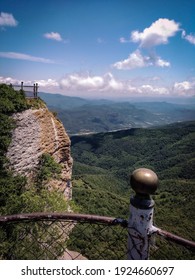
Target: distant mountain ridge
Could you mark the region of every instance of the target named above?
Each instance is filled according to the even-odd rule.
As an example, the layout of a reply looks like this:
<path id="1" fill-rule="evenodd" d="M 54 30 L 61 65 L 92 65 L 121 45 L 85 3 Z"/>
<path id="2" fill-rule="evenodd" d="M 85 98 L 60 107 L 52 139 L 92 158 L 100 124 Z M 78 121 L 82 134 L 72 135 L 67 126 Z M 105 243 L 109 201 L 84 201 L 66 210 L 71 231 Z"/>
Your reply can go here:
<path id="1" fill-rule="evenodd" d="M 195 120 L 195 105 L 193 102 L 190 104 L 175 104 L 161 101 L 145 102 L 146 101 L 139 102 L 132 99 L 132 101 L 116 101 L 103 99 L 97 100 L 93 100 L 76 97 L 65 96 L 58 94 L 54 94 L 40 93 L 40 97 L 46 102 L 50 110 L 57 112 L 59 118 L 63 123 L 67 131 L 70 135 L 79 134 L 105 132 L 132 128 L 135 127 L 144 127 L 157 126 L 177 122 Z"/>
<path id="2" fill-rule="evenodd" d="M 67 96 L 59 94 L 52 94 L 41 92 L 40 91 L 39 95 L 47 104 L 50 107 L 55 107 L 61 109 L 65 109 L 67 110 L 83 106 L 84 105 L 97 105 L 108 104 L 113 103 L 113 101 L 104 99 L 94 100 L 87 99 L 79 97 L 69 96 Z"/>

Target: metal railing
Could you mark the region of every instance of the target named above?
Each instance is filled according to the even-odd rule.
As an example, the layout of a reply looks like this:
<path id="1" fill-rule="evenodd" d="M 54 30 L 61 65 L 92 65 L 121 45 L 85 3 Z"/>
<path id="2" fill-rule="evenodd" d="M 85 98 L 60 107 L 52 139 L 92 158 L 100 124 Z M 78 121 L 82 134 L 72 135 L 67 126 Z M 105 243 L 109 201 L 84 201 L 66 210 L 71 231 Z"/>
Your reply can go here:
<path id="1" fill-rule="evenodd" d="M 10 84 L 10 88 L 11 87 L 16 90 L 23 90 L 25 94 L 26 97 L 29 98 L 37 98 L 38 96 L 38 83 L 36 83 L 32 85 L 24 85 L 24 84 L 22 81 L 20 85 L 19 84 L 17 85 Z"/>
<path id="2" fill-rule="evenodd" d="M 136 193 L 130 200 L 130 216 L 128 221 L 124 219 L 92 215 L 65 213 L 39 213 L 21 214 L 5 216 L 0 216 L 0 259 L 104 259 L 149 259 L 189 259 L 195 259 L 195 242 L 187 240 L 178 236 L 158 228 L 153 225 L 153 214 L 154 202 L 149 195 L 154 193 L 158 185 L 158 179 L 155 173 L 147 169 L 138 169 L 131 175 L 131 185 Z"/>

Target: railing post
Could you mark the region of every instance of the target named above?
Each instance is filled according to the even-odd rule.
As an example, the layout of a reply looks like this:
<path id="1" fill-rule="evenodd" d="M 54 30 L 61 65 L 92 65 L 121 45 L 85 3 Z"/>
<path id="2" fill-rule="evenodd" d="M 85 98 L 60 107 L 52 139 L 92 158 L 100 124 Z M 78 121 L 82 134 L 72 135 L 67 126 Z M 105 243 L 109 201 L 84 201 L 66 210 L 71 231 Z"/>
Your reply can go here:
<path id="1" fill-rule="evenodd" d="M 36 97 L 36 86 L 37 85 L 33 84 L 33 95 L 35 99 Z"/>
<path id="2" fill-rule="evenodd" d="M 35 89 L 36 95 L 36 99 L 38 95 L 38 83 L 36 83 L 36 91 Z"/>
<path id="3" fill-rule="evenodd" d="M 154 194 L 158 186 L 158 177 L 151 169 L 141 168 L 134 171 L 130 177 L 130 183 L 132 188 L 136 193 L 130 200 L 130 215 L 128 223 L 128 259 L 135 260 L 144 260 L 149 258 L 149 253 L 150 237 L 153 231 L 153 214 L 154 202 L 150 195 L 150 194 Z"/>

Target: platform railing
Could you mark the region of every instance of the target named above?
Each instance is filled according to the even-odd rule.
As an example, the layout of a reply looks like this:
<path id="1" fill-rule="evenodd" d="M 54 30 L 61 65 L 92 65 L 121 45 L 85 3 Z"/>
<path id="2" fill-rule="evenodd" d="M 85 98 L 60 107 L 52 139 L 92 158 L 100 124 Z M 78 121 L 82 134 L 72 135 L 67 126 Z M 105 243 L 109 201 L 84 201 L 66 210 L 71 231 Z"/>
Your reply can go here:
<path id="1" fill-rule="evenodd" d="M 39 89 L 38 83 L 34 83 L 33 85 L 25 85 L 24 82 L 21 82 L 21 84 L 15 84 L 17 85 L 11 84 L 10 83 L 10 87 L 11 87 L 15 90 L 20 90 L 24 91 L 26 97 L 29 98 L 37 98 L 38 96 L 38 87 Z"/>
<path id="2" fill-rule="evenodd" d="M 132 260 L 161 259 L 195 259 L 195 242 L 187 240 L 181 237 L 163 230 L 153 225 L 154 202 L 150 195 L 155 193 L 158 186 L 158 177 L 154 172 L 148 169 L 136 169 L 130 177 L 131 186 L 136 193 L 130 198 L 130 214 L 128 220 L 120 218 L 83 214 L 71 213 L 32 213 L 0 216 L 0 259 L 106 259 L 127 259 Z"/>

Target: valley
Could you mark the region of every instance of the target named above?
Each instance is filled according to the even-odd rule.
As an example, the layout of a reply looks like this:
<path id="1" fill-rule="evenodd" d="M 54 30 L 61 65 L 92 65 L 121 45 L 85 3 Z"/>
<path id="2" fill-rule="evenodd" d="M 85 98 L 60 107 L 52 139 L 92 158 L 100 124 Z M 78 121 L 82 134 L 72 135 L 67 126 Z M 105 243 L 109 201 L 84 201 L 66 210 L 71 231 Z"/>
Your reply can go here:
<path id="1" fill-rule="evenodd" d="M 49 109 L 57 114 L 59 118 L 63 123 L 69 135 L 81 134 L 89 134 L 93 133 L 114 131 L 140 127 L 144 128 L 145 127 L 159 126 L 172 123 L 193 120 L 195 119 L 195 103 L 193 103 L 193 99 L 183 101 L 184 103 L 180 104 L 181 100 L 179 98 L 177 103 L 166 102 L 160 100 L 147 102 L 134 99 L 126 101 L 99 99 L 101 100 L 93 100 L 76 97 L 63 96 L 58 94 L 52 94 L 40 93 L 41 98 L 46 102 Z M 177 100 L 170 100 L 175 102 Z"/>
<path id="2" fill-rule="evenodd" d="M 72 155 L 74 159 L 72 184 L 73 182 L 73 199 L 80 208 L 80 212 L 101 215 L 119 217 L 127 219 L 129 215 L 129 200 L 133 192 L 129 185 L 129 175 L 136 169 L 142 167 L 152 169 L 158 175 L 160 182 L 159 188 L 154 196 L 155 204 L 155 225 L 163 229 L 184 237 L 190 240 L 195 240 L 194 229 L 195 207 L 194 203 L 195 197 L 195 121 L 174 124 L 153 128 L 135 128 L 115 132 L 103 133 L 99 133 L 91 135 L 71 136 L 72 150 Z M 155 259 L 162 258 L 167 255 L 171 259 L 188 259 L 193 257 L 184 250 L 177 248 L 175 252 L 172 251 L 172 247 L 165 244 Z M 77 250 L 78 248 L 73 247 L 72 249 Z"/>

